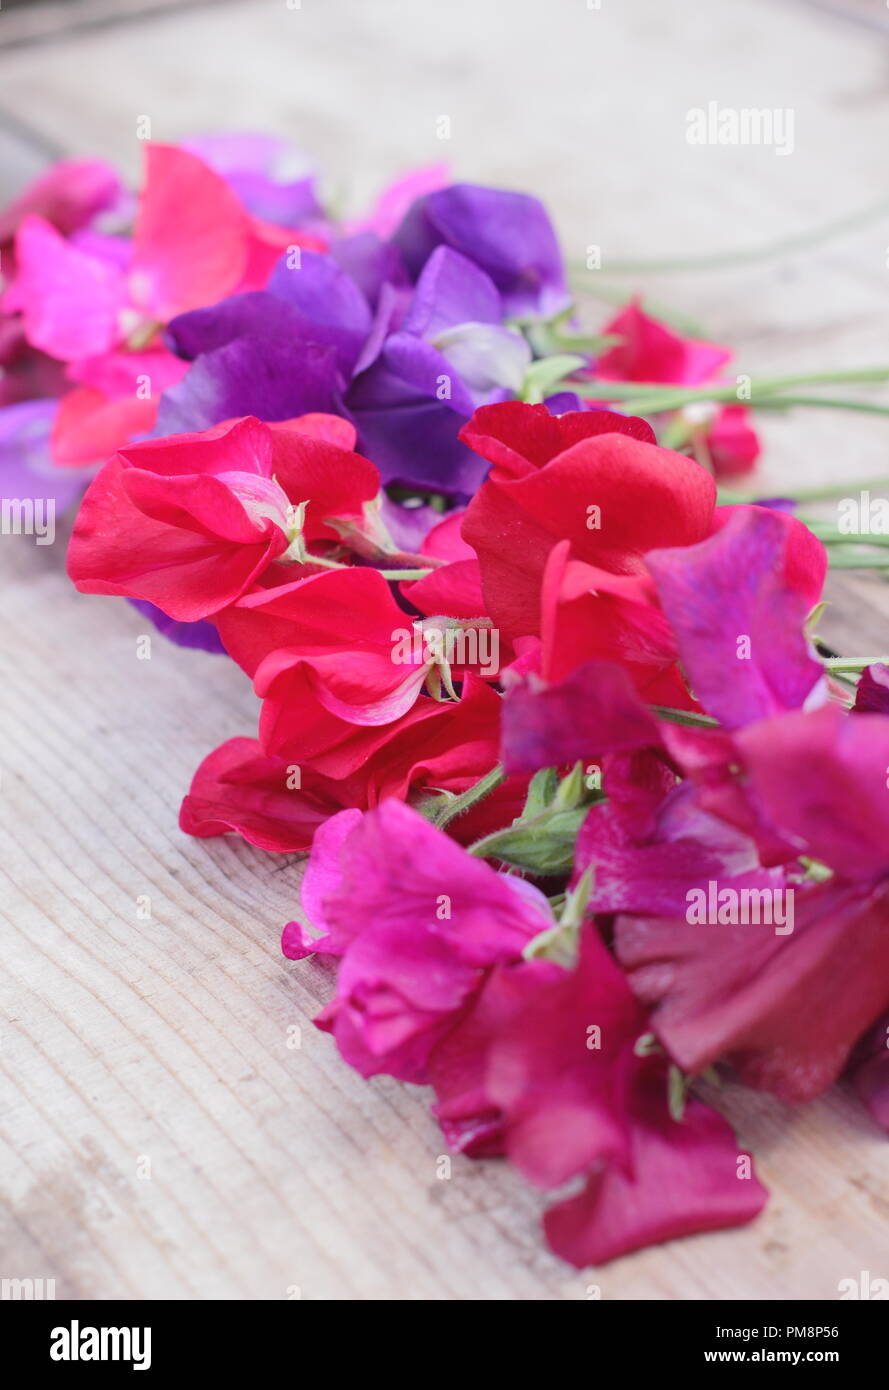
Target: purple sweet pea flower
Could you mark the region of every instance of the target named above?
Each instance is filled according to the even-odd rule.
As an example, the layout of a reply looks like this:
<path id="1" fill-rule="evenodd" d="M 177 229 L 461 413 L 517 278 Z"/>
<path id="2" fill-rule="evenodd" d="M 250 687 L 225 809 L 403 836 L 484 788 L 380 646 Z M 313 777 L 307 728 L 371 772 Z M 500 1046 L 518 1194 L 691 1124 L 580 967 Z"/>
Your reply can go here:
<path id="1" fill-rule="evenodd" d="M 300 326 L 299 338 L 309 341 L 332 346 L 336 349 L 338 365 L 346 381 L 351 377 L 372 327 L 373 317 L 368 301 L 356 282 L 328 256 L 303 250 L 298 265 L 290 266 L 288 255 L 283 256 L 274 269 L 267 285 L 268 293 L 294 308 Z"/>
<path id="2" fill-rule="evenodd" d="M 335 239 L 330 246 L 330 255 L 337 265 L 351 277 L 361 290 L 372 308 L 376 308 L 383 288 L 387 286 L 405 296 L 410 295 L 410 283 L 406 268 L 397 247 L 383 240 L 373 232 L 365 231 L 349 236 Z"/>
<path id="3" fill-rule="evenodd" d="M 155 437 L 206 430 L 225 420 L 251 415 L 266 421 L 286 420 L 310 412 L 346 414 L 341 403 L 335 348 L 310 342 L 294 343 L 253 335 L 239 338 L 199 356 L 180 383 L 166 391 L 160 401 Z"/>
<path id="4" fill-rule="evenodd" d="M 418 334 L 396 326 L 405 309 L 398 292 L 384 286 L 375 315 L 355 282 L 328 257 L 304 251 L 298 268 L 289 268 L 285 257 L 274 271 L 266 291 L 238 295 L 172 320 L 167 340 L 178 353 L 196 359 L 181 383 L 166 392 L 161 402 L 156 433 L 205 430 L 225 419 L 252 413 L 265 420 L 285 419 L 313 410 L 340 414 L 356 423 L 361 447 L 379 466 L 383 480 L 459 495 L 474 492 L 488 466 L 456 437 L 478 401 L 443 352 Z M 466 263 L 473 282 L 461 297 L 455 279 L 454 253 L 444 251 L 413 297 L 406 313 L 415 326 L 450 332 L 466 312 L 497 316 L 500 295 L 485 275 Z M 499 328 L 496 322 L 470 324 L 457 350 L 478 378 L 484 364 L 493 375 L 491 337 L 500 334 L 509 341 L 503 357 L 512 383 L 518 383 L 524 340 Z"/>
<path id="5" fill-rule="evenodd" d="M 457 184 L 430 194 L 414 203 L 393 238 L 412 274 L 416 276 L 437 246 L 446 245 L 463 254 L 488 274 L 501 293 L 507 314 L 550 316 L 565 308 L 569 302 L 560 250 L 550 220 L 542 204 L 532 196 L 465 184 Z"/>
<path id="6" fill-rule="evenodd" d="M 387 245 L 370 233 L 341 239 L 327 256 L 303 250 L 297 265 L 282 256 L 264 292 L 239 295 L 175 319 L 168 328 L 168 343 L 181 355 L 195 359 L 195 365 L 161 403 L 157 432 L 208 429 L 225 418 L 251 413 L 267 420 L 285 419 L 312 409 L 341 414 L 356 424 L 359 448 L 377 464 L 383 481 L 463 499 L 477 490 L 488 465 L 459 441 L 459 430 L 477 406 L 519 395 L 533 355 L 523 335 L 502 325 L 508 297 L 535 282 L 541 303 L 561 280 L 557 246 L 542 209 L 533 199 L 492 193 L 479 241 L 486 260 L 443 236 L 428 244 L 429 255 L 414 267 L 418 279 L 411 293 L 398 241 Z M 506 257 L 498 258 L 490 241 L 506 216 L 515 218 L 518 238 L 508 239 Z M 469 190 L 467 209 L 444 220 L 456 236 L 483 190 Z"/>

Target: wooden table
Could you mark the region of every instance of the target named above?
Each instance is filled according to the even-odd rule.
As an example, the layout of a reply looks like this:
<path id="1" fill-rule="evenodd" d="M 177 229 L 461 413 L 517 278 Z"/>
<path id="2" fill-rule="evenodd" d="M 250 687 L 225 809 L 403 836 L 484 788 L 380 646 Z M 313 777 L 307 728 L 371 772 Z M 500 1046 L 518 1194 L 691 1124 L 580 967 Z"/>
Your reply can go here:
<path id="1" fill-rule="evenodd" d="M 383 1079 L 364 1084 L 309 1022 L 330 987 L 320 965 L 286 963 L 278 949 L 279 928 L 297 909 L 298 864 L 228 841 L 192 841 L 177 831 L 177 805 L 199 758 L 224 738 L 253 731 L 257 707 L 244 677 L 230 663 L 154 641 L 150 661 L 136 659 L 143 621 L 123 603 L 76 595 L 64 576 L 64 536 L 53 548 L 3 536 L 2 769 L 0 780 L 3 952 L 2 1276 L 55 1278 L 57 1297 L 392 1299 L 585 1299 L 593 1281 L 605 1298 L 835 1298 L 840 1278 L 888 1274 L 889 1147 L 851 1097 L 840 1090 L 799 1111 L 729 1086 L 721 1100 L 773 1192 L 768 1212 L 749 1229 L 675 1243 L 580 1273 L 549 1256 L 537 1227 L 543 1200 L 503 1165 L 456 1160 L 449 1182 L 435 1176 L 442 1141 L 423 1093 Z M 138 172 L 137 116 L 150 114 L 156 139 L 221 128 L 277 130 L 319 158 L 329 189 L 355 209 L 400 168 L 446 157 L 459 177 L 534 190 L 550 203 L 570 257 L 600 244 L 604 260 L 733 251 L 793 236 L 867 207 L 889 192 L 884 134 L 889 116 L 889 11 L 875 3 L 815 5 L 749 0 L 612 0 L 498 4 L 498 0 L 285 2 L 277 0 L 185 6 L 88 1 L 0 12 L 0 158 L 5 196 L 57 153 L 101 153 Z M 646 292 L 692 314 L 754 374 L 874 365 L 889 360 L 889 216 L 815 247 L 720 271 L 635 276 Z M 805 410 L 766 420 L 762 490 L 887 474 L 889 433 L 879 417 Z M 795 151 L 687 145 L 686 111 L 714 99 L 725 105 L 794 108 Z M 833 581 L 826 635 L 849 654 L 889 648 L 887 591 L 876 578 Z M 451 141 L 436 139 L 438 116 L 451 116 Z"/>

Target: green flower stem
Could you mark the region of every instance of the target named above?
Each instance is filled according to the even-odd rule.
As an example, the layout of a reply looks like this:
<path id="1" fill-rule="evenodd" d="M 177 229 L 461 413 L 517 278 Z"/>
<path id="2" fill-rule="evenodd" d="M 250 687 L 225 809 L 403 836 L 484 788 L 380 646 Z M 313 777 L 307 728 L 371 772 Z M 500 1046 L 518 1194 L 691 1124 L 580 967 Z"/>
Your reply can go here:
<path id="1" fill-rule="evenodd" d="M 831 569 L 874 569 L 884 571 L 889 570 L 889 556 L 844 554 L 831 549 L 828 553 L 829 565 Z"/>
<path id="2" fill-rule="evenodd" d="M 845 533 L 833 528 L 821 525 L 816 521 L 800 518 L 824 545 L 834 545 L 885 547 L 889 546 L 889 535 L 883 535 L 879 534 L 870 536 Z"/>
<path id="3" fill-rule="evenodd" d="M 881 384 L 889 381 L 889 368 L 867 368 L 843 372 L 828 372 L 809 375 L 751 379 L 746 396 L 739 397 L 737 384 L 713 384 L 709 386 L 670 388 L 662 384 L 582 381 L 563 381 L 559 389 L 567 389 L 594 400 L 620 401 L 627 412 L 635 411 L 650 414 L 676 409 L 699 401 L 749 404 L 753 406 L 769 403 L 774 406 L 791 405 L 794 399 L 784 394 L 797 386 L 847 384 Z"/>
<path id="4" fill-rule="evenodd" d="M 865 479 L 851 482 L 839 481 L 815 488 L 798 490 L 791 493 L 782 491 L 781 495 L 797 502 L 812 502 L 823 501 L 876 489 L 889 489 L 889 477 Z M 757 495 L 740 493 L 730 490 L 720 489 L 718 499 L 720 504 L 738 505 L 755 503 L 763 497 L 762 489 Z"/>
<path id="5" fill-rule="evenodd" d="M 376 571 L 385 579 L 393 582 L 404 581 L 412 581 L 422 579 L 432 572 L 431 568 L 413 569 L 380 569 Z M 313 565 L 328 569 L 352 569 L 357 567 L 353 565 L 308 553 L 302 563 Z"/>
<path id="6" fill-rule="evenodd" d="M 443 829 L 456 817 L 464 813 L 496 789 L 505 779 L 505 770 L 501 764 L 497 764 L 492 770 L 466 791 L 450 800 L 436 815 L 435 822 L 439 829 Z"/>
<path id="7" fill-rule="evenodd" d="M 882 415 L 889 415 L 889 407 L 866 401 L 862 401 L 846 398 L 794 395 L 769 396 L 753 402 L 756 407 L 762 409 L 784 409 L 794 407 L 816 407 L 840 410 L 845 410 Z"/>
<path id="8" fill-rule="evenodd" d="M 833 673 L 850 672 L 862 672 L 866 667 L 876 664 L 889 664 L 889 655 L 878 656 L 855 658 L 822 658 L 824 666 Z"/>
<path id="9" fill-rule="evenodd" d="M 657 717 L 667 722 L 683 725 L 698 727 L 718 727 L 718 721 L 710 716 L 692 711 L 683 711 L 656 705 L 648 705 L 649 710 Z"/>

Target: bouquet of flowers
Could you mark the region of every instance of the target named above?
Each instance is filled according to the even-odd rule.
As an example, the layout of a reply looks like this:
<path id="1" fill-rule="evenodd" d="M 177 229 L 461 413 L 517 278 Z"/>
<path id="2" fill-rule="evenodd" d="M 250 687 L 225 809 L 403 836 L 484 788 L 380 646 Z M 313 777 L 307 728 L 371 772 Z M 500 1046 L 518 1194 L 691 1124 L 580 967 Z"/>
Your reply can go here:
<path id="1" fill-rule="evenodd" d="M 889 668 L 830 656 L 814 635 L 828 560 L 885 567 L 879 534 L 858 538 L 799 516 L 795 499 L 750 500 L 717 487 L 753 467 L 759 448 L 749 410 L 791 405 L 796 382 L 727 376 L 728 350 L 677 331 L 633 298 L 592 336 L 583 329 L 548 213 L 531 195 L 449 182 L 442 169 L 421 170 L 388 189 L 364 220 L 335 221 L 320 204 L 311 174 L 276 140 L 218 136 L 178 146 L 150 145 L 138 200 L 100 163 L 60 165 L 3 214 L 2 486 L 79 504 L 67 562 L 80 591 L 128 598 L 179 643 L 227 653 L 250 677 L 259 703 L 258 738 L 240 731 L 204 759 L 181 806 L 182 830 L 201 837 L 235 833 L 269 853 L 309 852 L 298 919 L 283 927 L 284 955 L 333 961 L 336 988 L 317 1021 L 357 1071 L 429 1086 L 447 1146 L 476 1159 L 505 1155 L 533 1184 L 557 1193 L 544 1218 L 551 1249 L 581 1267 L 655 1242 L 750 1221 L 767 1195 L 717 1104 L 722 1072 L 797 1104 L 849 1074 L 879 1125 L 889 1126 Z M 875 371 L 818 376 L 817 381 L 887 379 Z"/>

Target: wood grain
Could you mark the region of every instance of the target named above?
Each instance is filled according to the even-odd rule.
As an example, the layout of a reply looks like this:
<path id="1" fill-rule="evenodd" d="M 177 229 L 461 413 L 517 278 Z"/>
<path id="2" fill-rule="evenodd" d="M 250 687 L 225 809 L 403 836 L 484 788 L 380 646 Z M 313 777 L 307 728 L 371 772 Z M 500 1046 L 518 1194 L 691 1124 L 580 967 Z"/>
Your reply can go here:
<path id="1" fill-rule="evenodd" d="M 719 1098 L 774 1194 L 766 1214 L 749 1228 L 648 1251 L 594 1272 L 569 1270 L 546 1253 L 537 1224 L 543 1200 L 503 1165 L 455 1160 L 450 1181 L 435 1177 L 442 1142 L 422 1092 L 383 1080 L 361 1082 L 309 1022 L 331 987 L 322 966 L 286 963 L 277 949 L 280 926 L 296 911 L 299 865 L 231 841 L 192 841 L 177 831 L 177 806 L 197 761 L 222 739 L 254 730 L 256 707 L 245 678 L 225 661 L 153 641 L 150 660 L 136 657 L 143 620 L 123 602 L 77 596 L 64 578 L 64 537 L 52 548 L 2 536 L 0 855 L 4 933 L 0 1275 L 55 1278 L 59 1297 L 265 1298 L 483 1300 L 586 1299 L 591 1282 L 608 1298 L 835 1298 L 839 1279 L 886 1270 L 889 1149 L 854 1101 L 840 1090 L 796 1112 L 730 1085 Z M 821 7 L 726 0 L 719 6 L 637 0 L 566 4 L 428 3 L 267 4 L 242 1 L 69 31 L 3 48 L 7 11 L 0 14 L 0 150 L 6 194 L 27 178 L 48 150 L 108 155 L 137 170 L 136 115 L 151 114 L 158 139 L 219 127 L 276 129 L 310 149 L 354 208 L 400 167 L 448 156 L 459 176 L 538 190 L 555 211 L 568 253 L 577 258 L 595 241 L 607 257 L 676 255 L 739 248 L 789 236 L 870 204 L 887 191 L 883 132 L 889 109 L 887 40 Z M 755 373 L 885 362 L 889 225 L 874 221 L 839 241 L 760 265 L 714 273 L 644 276 L 644 290 L 695 315 Z M 862 416 L 801 412 L 767 421 L 764 490 L 886 473 L 886 425 Z M 798 144 L 791 158 L 764 149 L 694 150 L 684 143 L 685 110 L 708 101 L 795 107 Z M 872 575 L 832 579 L 826 636 L 846 653 L 889 648 L 887 590 Z M 451 114 L 454 138 L 445 146 L 434 137 L 436 116 Z"/>

